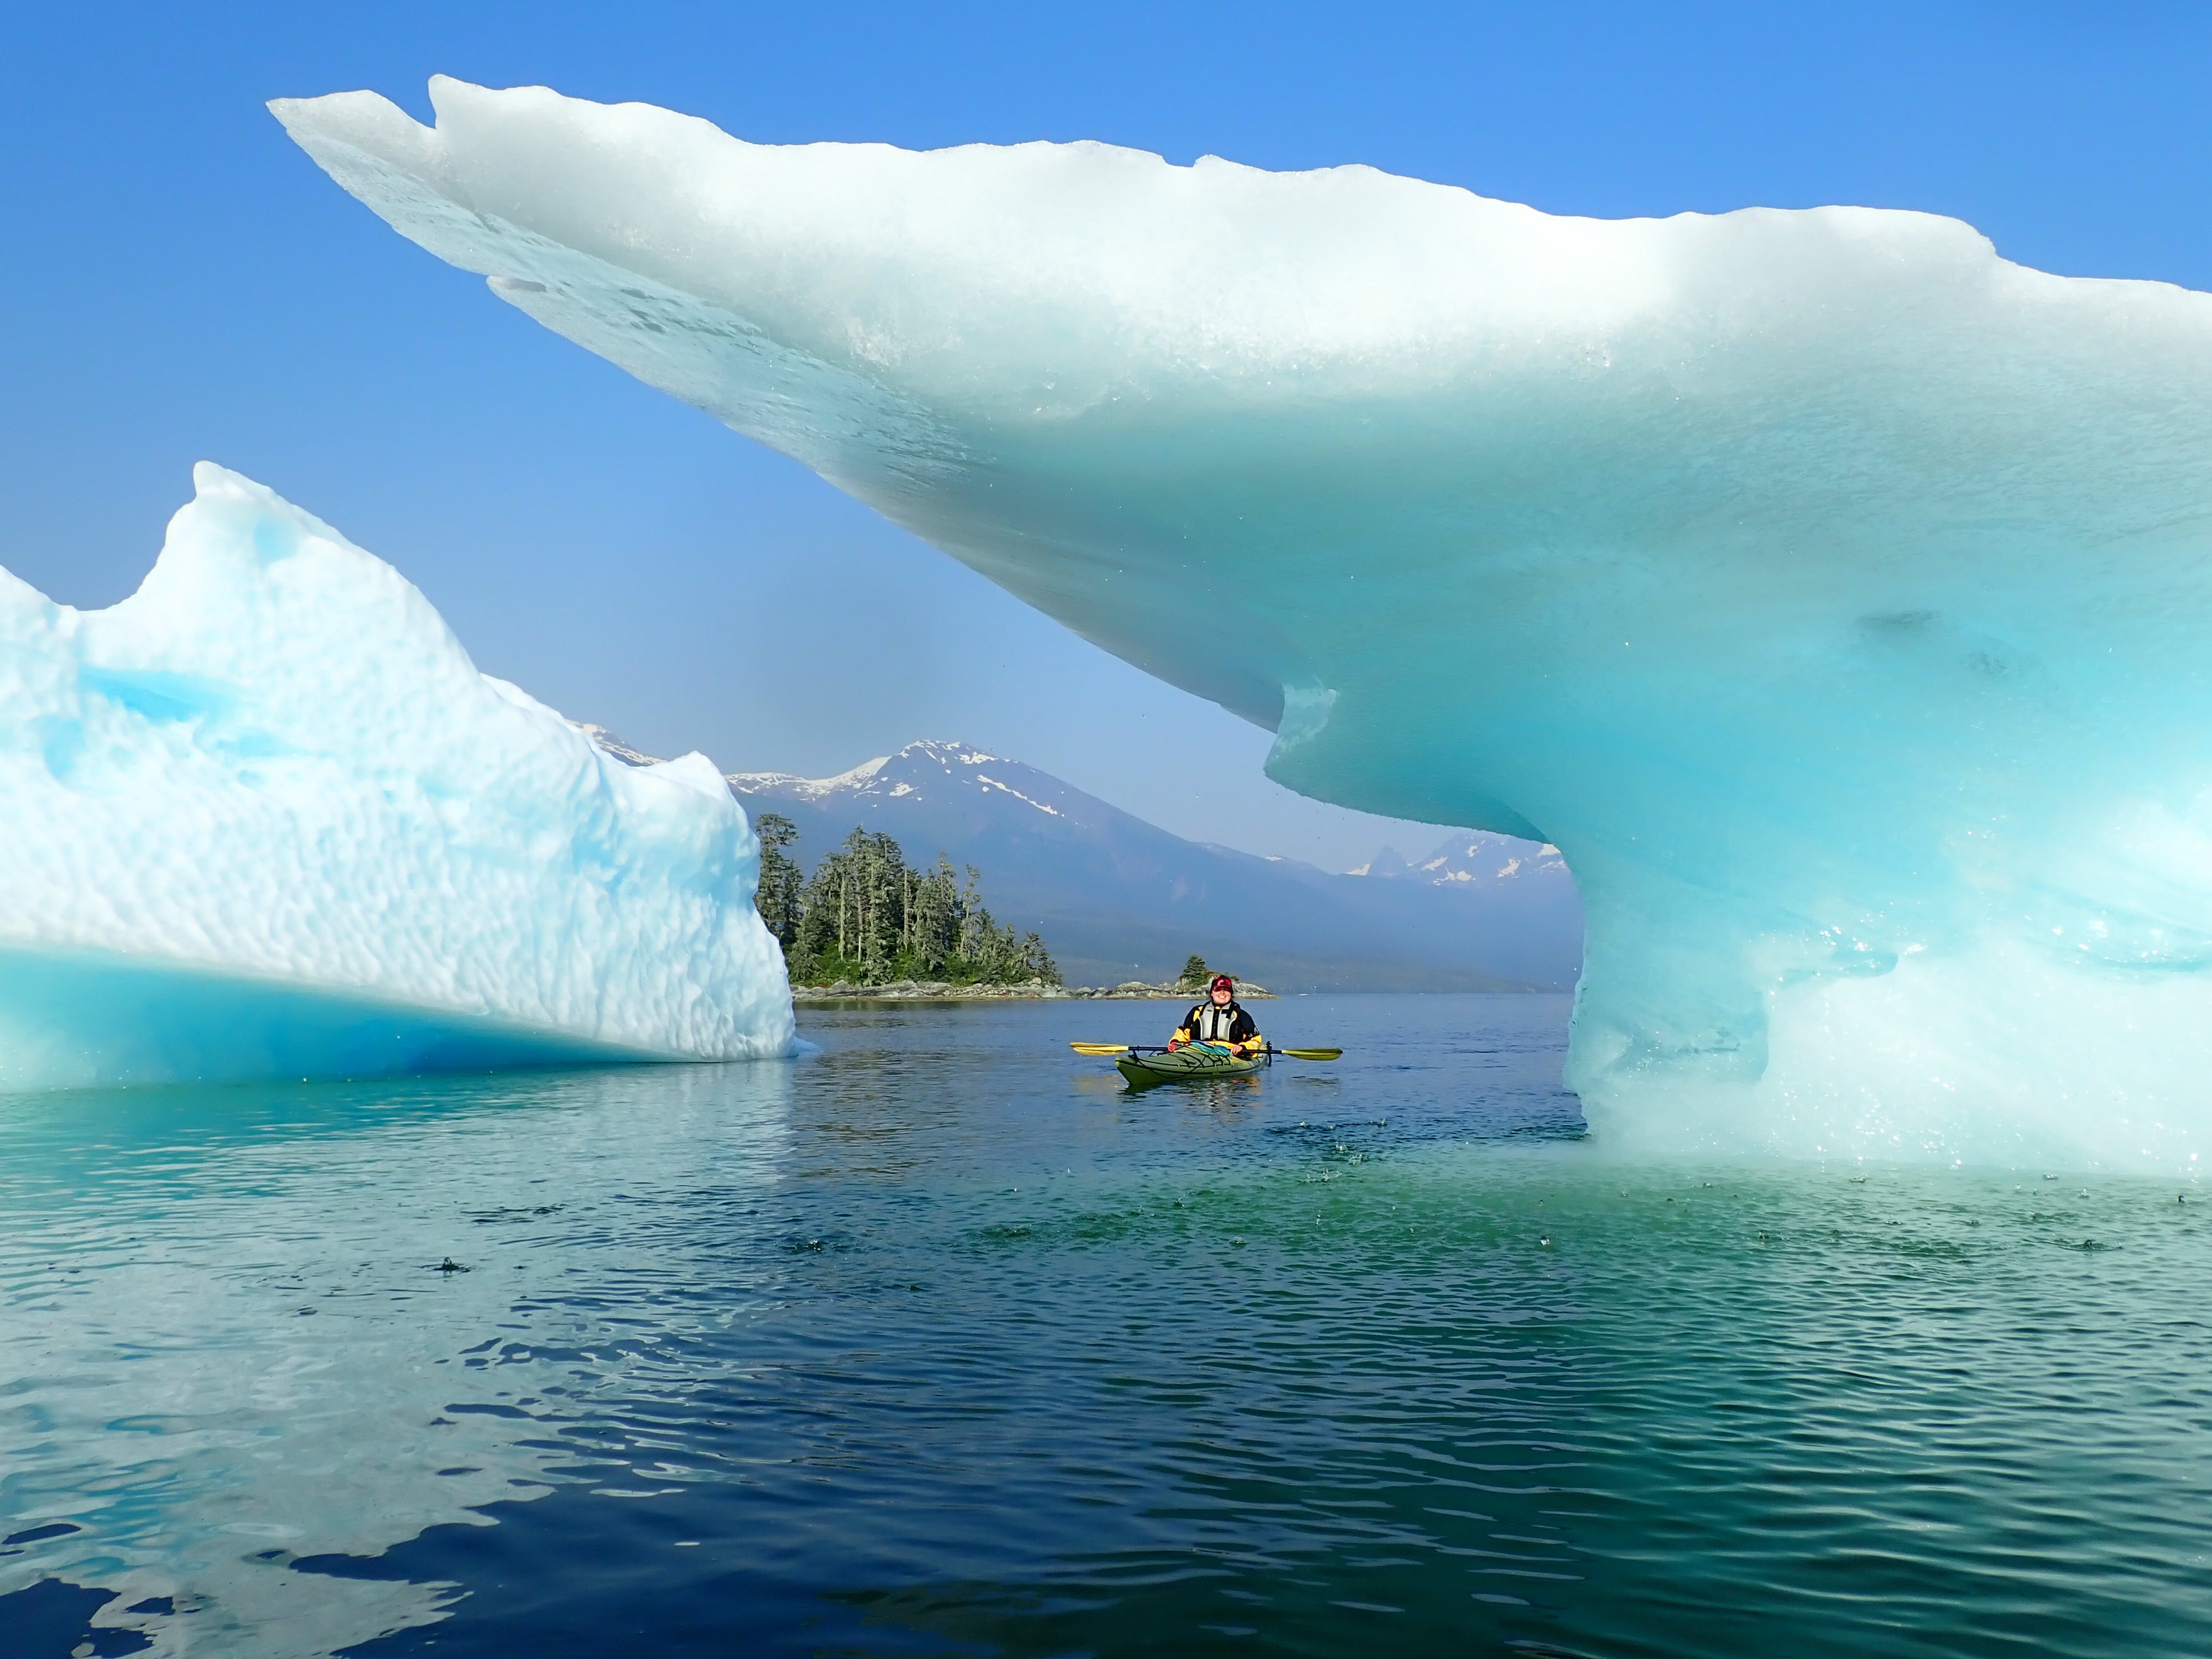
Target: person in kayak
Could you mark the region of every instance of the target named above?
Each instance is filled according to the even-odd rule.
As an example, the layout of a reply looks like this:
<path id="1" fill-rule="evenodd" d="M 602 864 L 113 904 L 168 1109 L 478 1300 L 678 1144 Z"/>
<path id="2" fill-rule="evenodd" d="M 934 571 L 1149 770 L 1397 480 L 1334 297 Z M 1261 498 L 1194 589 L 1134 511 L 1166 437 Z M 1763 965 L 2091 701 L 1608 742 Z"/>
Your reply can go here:
<path id="1" fill-rule="evenodd" d="M 1224 1045 L 1240 1058 L 1264 1048 L 1266 1043 L 1251 1016 L 1234 999 L 1234 981 L 1227 975 L 1217 975 L 1212 981 L 1208 1000 L 1194 1006 L 1186 1014 L 1168 1045 L 1170 1053 L 1194 1042 Z"/>

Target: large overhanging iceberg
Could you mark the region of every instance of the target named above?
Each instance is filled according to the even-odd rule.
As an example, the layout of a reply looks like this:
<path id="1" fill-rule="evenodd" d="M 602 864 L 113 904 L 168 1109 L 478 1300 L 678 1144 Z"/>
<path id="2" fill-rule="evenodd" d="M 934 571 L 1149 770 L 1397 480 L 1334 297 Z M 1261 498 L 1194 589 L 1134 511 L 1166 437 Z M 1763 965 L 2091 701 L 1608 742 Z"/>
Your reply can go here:
<path id="1" fill-rule="evenodd" d="M 1565 218 L 1358 167 L 1277 175 L 1210 158 L 1188 167 L 1093 143 L 911 153 L 880 145 L 754 146 L 676 113 L 437 81 L 434 130 L 367 92 L 273 106 L 317 162 L 398 228 L 550 327 L 805 464 L 1109 650 L 1278 732 L 1270 774 L 1306 793 L 1369 810 L 1550 840 L 1568 854 L 1587 902 L 1589 937 L 1568 1076 L 1605 1136 L 1803 1152 L 2192 1165 L 2212 1120 L 2212 297 L 2157 283 L 2058 278 L 2006 262 L 1968 225 L 1923 214 L 1841 208 L 1618 222 Z"/>
<path id="2" fill-rule="evenodd" d="M 759 850 L 742 811 L 703 756 L 633 769 L 517 689 L 479 672 L 423 596 L 388 566 L 252 482 L 207 464 L 139 592 L 107 611 L 76 612 L 0 572 L 0 1090 L 386 1073 L 521 1064 L 750 1057 L 791 1052 L 794 1030 L 781 957 L 751 905 Z"/>

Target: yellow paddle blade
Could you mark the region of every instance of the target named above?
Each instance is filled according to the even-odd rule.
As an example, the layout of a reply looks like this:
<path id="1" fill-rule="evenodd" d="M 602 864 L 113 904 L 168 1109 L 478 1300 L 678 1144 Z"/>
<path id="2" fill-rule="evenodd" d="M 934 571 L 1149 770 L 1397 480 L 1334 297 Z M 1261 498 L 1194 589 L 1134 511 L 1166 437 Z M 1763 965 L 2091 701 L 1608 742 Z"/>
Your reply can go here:
<path id="1" fill-rule="evenodd" d="M 1070 1047 L 1078 1053 L 1091 1055 L 1107 1055 L 1122 1054 L 1129 1052 L 1128 1045 L 1096 1042 L 1072 1042 Z"/>
<path id="2" fill-rule="evenodd" d="M 1278 1048 L 1273 1052 L 1289 1057 L 1306 1060 L 1324 1061 L 1335 1060 L 1342 1056 L 1344 1050 L 1340 1048 Z"/>

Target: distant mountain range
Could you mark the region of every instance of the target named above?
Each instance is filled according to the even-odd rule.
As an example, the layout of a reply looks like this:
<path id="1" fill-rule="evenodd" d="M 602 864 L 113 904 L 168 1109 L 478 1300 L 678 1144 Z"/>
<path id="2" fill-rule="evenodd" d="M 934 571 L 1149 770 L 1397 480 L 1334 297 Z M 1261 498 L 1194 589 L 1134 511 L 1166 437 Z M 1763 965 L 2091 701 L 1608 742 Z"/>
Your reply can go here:
<path id="1" fill-rule="evenodd" d="M 1461 990 L 1571 988 L 1579 967 L 1582 913 L 1571 879 L 1556 849 L 1490 834 L 1457 830 L 1429 859 L 1410 864 L 1387 848 L 1358 872 L 1342 874 L 1180 838 L 1031 767 L 955 743 L 922 741 L 825 780 L 771 773 L 729 775 L 730 787 L 749 810 L 780 811 L 799 827 L 798 857 L 808 867 L 860 825 L 893 835 L 913 859 L 980 866 L 985 899 L 1000 920 L 1041 932 L 1072 984 L 1171 978 L 1190 953 L 1279 990 Z M 605 750 L 634 764 L 652 760 L 598 727 L 583 727 Z"/>
<path id="2" fill-rule="evenodd" d="M 1556 848 L 1487 832 L 1457 830 L 1424 860 L 1408 862 L 1387 845 L 1369 862 L 1348 872 L 1353 876 L 1423 882 L 1433 885 L 1457 886 L 1516 881 L 1572 884 L 1564 859 Z"/>

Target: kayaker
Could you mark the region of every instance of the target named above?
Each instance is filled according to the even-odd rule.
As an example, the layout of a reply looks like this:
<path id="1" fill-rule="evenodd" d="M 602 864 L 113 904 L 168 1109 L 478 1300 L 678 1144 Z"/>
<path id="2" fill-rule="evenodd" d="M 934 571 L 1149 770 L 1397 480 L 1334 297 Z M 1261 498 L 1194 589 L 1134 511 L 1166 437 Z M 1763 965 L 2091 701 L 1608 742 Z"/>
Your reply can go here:
<path id="1" fill-rule="evenodd" d="M 1240 1058 L 1266 1047 L 1251 1016 L 1234 1000 L 1235 981 L 1225 973 L 1212 978 L 1208 1000 L 1196 1005 L 1188 1011 L 1168 1045 L 1170 1053 L 1193 1042 L 1224 1045 Z"/>

